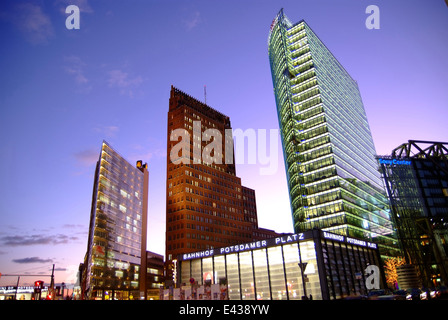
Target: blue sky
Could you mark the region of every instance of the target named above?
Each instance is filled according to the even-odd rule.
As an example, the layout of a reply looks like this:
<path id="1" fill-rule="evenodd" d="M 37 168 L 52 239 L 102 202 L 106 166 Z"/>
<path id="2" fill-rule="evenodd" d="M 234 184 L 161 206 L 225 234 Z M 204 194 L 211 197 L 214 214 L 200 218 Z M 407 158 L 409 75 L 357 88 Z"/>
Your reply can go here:
<path id="1" fill-rule="evenodd" d="M 393 148 L 410 139 L 447 141 L 448 61 L 448 7 L 443 0 L 422 1 L 309 0 L 277 1 L 273 0 L 159 1 L 64 0 L 26 1 L 1 1 L 0 8 L 0 135 L 2 150 L 0 161 L 0 273 L 49 273 L 53 263 L 58 271 L 56 281 L 72 282 L 74 271 L 83 260 L 86 247 L 94 169 L 103 138 L 132 163 L 140 159 L 148 162 L 150 172 L 148 250 L 164 254 L 167 120 L 170 85 L 204 101 L 204 84 L 207 88 L 207 104 L 229 116 L 234 129 L 279 129 L 267 52 L 267 38 L 271 21 L 282 7 L 292 23 L 304 19 L 358 83 L 378 154 L 388 154 Z M 238 165 L 237 172 L 243 184 L 256 190 L 260 226 L 282 232 L 292 232 L 292 227 L 282 154 L 278 149 L 278 170 L 270 176 L 260 174 L 261 163 Z M 67 30 L 65 7 L 75 3 L 81 10 L 80 30 Z M 380 10 L 380 30 L 366 29 L 366 6 L 376 4 Z M 16 279 L 3 277 L 0 285 L 15 283 Z"/>

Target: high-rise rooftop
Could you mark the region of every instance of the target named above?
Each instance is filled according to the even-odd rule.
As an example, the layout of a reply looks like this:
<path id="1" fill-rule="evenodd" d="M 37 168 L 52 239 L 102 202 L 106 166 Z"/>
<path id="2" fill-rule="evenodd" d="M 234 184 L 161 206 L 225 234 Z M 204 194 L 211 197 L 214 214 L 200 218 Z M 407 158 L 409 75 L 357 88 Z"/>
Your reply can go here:
<path id="1" fill-rule="evenodd" d="M 375 148 L 357 82 L 348 73 L 304 20 L 293 25 L 281 10 L 272 23 L 270 29 L 268 42 L 270 63 L 289 190 L 293 222 L 296 232 L 316 228 L 378 242 L 382 247 L 382 254 L 392 254 L 395 250 L 396 242 L 388 204 L 375 160 Z"/>
<path id="2" fill-rule="evenodd" d="M 141 291 L 145 293 L 146 268 L 147 207 L 148 203 L 148 175 L 147 166 L 140 161 L 134 167 L 126 160 L 104 140 L 96 168 L 93 189 L 87 252 L 85 258 L 82 284 L 83 296 L 92 299 L 104 299 L 106 295 L 113 299 L 129 299 L 131 295 L 136 296 Z"/>

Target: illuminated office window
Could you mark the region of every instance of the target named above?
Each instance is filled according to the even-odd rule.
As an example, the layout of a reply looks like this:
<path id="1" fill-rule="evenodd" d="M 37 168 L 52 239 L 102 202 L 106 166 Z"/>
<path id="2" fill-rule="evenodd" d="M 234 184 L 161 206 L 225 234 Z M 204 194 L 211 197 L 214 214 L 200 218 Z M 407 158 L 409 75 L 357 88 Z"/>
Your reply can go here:
<path id="1" fill-rule="evenodd" d="M 248 252 L 243 252 L 239 254 L 240 264 L 240 274 L 242 293 L 242 300 L 255 300 L 255 286 L 253 270 L 252 261 L 252 252 L 250 251 Z"/>
<path id="2" fill-rule="evenodd" d="M 271 280 L 271 284 L 272 298 L 274 300 L 286 300 L 287 296 L 285 278 L 285 272 L 283 263 L 282 246 L 268 248 L 269 272 Z"/>
<path id="3" fill-rule="evenodd" d="M 386 257 L 399 253 L 395 233 L 388 214 L 389 206 L 381 180 L 375 158 L 376 152 L 357 82 L 352 78 L 305 21 L 292 24 L 281 10 L 272 23 L 268 41 L 269 59 L 282 144 L 291 206 L 295 232 L 310 230 L 315 228 L 376 241 L 382 246 L 382 252 Z M 358 209 L 345 213 L 345 206 L 355 205 Z M 335 215 L 337 209 L 341 214 Z"/>
<path id="4" fill-rule="evenodd" d="M 229 254 L 231 255 L 227 255 L 226 259 L 227 263 L 227 271 L 228 291 L 229 299 L 232 300 L 240 300 L 240 284 L 239 273 L 238 254 Z"/>

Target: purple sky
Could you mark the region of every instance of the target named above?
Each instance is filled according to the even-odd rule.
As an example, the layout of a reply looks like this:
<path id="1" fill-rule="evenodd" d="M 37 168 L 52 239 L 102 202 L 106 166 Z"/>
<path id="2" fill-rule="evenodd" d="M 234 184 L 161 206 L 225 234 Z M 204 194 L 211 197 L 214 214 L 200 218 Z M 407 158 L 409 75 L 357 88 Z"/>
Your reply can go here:
<path id="1" fill-rule="evenodd" d="M 359 85 L 378 154 L 388 154 L 393 148 L 410 139 L 447 141 L 448 89 L 448 8 L 444 0 L 383 1 L 339 0 L 279 1 L 275 0 L 163 1 L 79 1 L 71 0 L 31 1 L 1 1 L 0 6 L 0 135 L 2 150 L 0 161 L 0 269 L 1 273 L 49 273 L 53 263 L 58 271 L 56 281 L 72 282 L 74 272 L 83 260 L 86 247 L 94 169 L 103 138 L 133 164 L 139 158 L 149 163 L 150 177 L 148 250 L 164 254 L 167 118 L 169 93 L 171 84 L 200 100 L 204 100 L 204 85 L 207 85 L 207 103 L 230 117 L 234 129 L 279 129 L 267 52 L 267 39 L 270 24 L 281 7 L 293 23 L 304 18 Z M 237 165 L 237 174 L 245 185 L 256 190 L 260 226 L 282 232 L 292 231 L 288 196 L 282 154 L 278 149 L 278 169 L 273 176 L 260 175 L 261 163 Z M 77 3 L 81 10 L 80 30 L 67 30 L 65 6 Z M 365 27 L 366 7 L 372 3 L 380 8 L 380 30 L 370 30 Z M 16 278 L 2 277 L 0 285 L 15 284 Z"/>

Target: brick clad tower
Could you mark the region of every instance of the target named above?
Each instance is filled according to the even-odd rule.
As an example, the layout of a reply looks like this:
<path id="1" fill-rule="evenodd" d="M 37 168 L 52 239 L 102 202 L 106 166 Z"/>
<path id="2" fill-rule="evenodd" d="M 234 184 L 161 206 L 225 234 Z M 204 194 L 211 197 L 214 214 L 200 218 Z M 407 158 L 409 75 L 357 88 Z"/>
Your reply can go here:
<path id="1" fill-rule="evenodd" d="M 233 159 L 233 142 L 229 117 L 175 88 L 171 87 L 168 116 L 166 210 L 166 260 L 169 266 L 173 267 L 171 262 L 180 254 L 251 241 L 253 237 L 254 221 L 255 217 L 248 217 L 247 204 L 244 199 L 243 188 L 251 190 L 242 186 L 240 178 L 236 176 L 235 167 Z M 230 139 L 226 139 L 226 133 L 230 135 Z M 255 201 L 253 194 L 252 205 Z"/>

